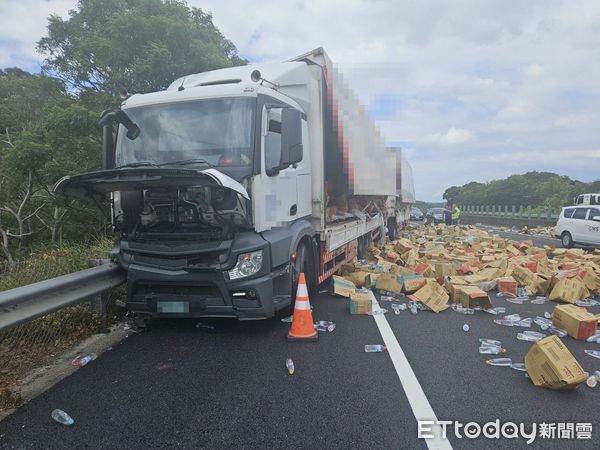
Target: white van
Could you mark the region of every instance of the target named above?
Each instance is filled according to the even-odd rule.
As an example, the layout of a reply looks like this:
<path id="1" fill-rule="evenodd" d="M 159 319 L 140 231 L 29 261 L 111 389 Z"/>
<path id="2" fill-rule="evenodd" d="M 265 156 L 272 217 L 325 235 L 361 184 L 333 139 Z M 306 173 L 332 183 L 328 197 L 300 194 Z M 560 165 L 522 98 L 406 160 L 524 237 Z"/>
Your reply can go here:
<path id="1" fill-rule="evenodd" d="M 582 194 L 578 196 L 574 199 L 575 205 L 600 205 L 600 194 L 588 193 L 586 194 Z"/>
<path id="2" fill-rule="evenodd" d="M 579 205 L 570 207 L 563 208 L 559 216 L 555 230 L 555 235 L 560 238 L 564 247 L 569 248 L 576 244 L 600 247 L 600 207 L 584 206 Z"/>

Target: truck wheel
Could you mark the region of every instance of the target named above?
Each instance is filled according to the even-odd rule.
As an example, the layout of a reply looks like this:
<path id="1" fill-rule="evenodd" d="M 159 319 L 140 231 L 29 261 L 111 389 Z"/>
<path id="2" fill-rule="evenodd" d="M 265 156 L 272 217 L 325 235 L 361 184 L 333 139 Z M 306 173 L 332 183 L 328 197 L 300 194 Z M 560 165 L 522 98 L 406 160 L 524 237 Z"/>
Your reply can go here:
<path id="1" fill-rule="evenodd" d="M 565 231 L 566 232 L 563 232 L 561 236 L 561 240 L 563 247 L 568 248 L 572 248 L 574 244 L 571 234 L 569 232 Z"/>
<path id="2" fill-rule="evenodd" d="M 309 282 L 311 278 L 308 272 L 309 267 L 308 264 L 308 252 L 306 247 L 304 243 L 301 243 L 296 250 L 296 255 L 295 259 L 292 263 L 292 301 L 295 301 L 299 278 L 301 272 L 304 272 L 307 284 L 307 289 L 309 286 Z"/>

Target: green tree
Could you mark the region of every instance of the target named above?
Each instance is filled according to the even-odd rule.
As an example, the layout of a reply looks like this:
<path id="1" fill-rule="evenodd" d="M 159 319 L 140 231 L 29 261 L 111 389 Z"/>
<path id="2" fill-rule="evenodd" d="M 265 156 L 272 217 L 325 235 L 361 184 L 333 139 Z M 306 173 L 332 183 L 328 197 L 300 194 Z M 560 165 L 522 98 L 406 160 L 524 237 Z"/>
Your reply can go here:
<path id="1" fill-rule="evenodd" d="M 59 77 L 76 90 L 109 94 L 114 97 L 123 89 L 133 93 L 141 93 L 165 89 L 173 80 L 181 76 L 246 63 L 237 54 L 237 49 L 213 24 L 211 15 L 196 7 L 188 7 L 185 2 L 178 0 L 79 0 L 77 8 L 70 11 L 67 21 L 56 15 L 49 17 L 48 35 L 38 42 L 38 49 L 47 56 L 44 68 Z"/>

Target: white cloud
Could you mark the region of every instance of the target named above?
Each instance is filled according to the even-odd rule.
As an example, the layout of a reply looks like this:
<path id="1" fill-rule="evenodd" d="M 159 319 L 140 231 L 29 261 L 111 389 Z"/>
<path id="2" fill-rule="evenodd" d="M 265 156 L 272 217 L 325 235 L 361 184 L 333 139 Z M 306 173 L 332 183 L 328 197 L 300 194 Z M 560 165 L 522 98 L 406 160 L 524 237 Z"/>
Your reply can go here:
<path id="1" fill-rule="evenodd" d="M 473 137 L 473 133 L 466 129 L 462 129 L 451 127 L 447 132 L 443 133 L 437 133 L 426 136 L 421 140 L 421 144 L 430 145 L 455 145 L 464 143 L 470 141 Z"/>

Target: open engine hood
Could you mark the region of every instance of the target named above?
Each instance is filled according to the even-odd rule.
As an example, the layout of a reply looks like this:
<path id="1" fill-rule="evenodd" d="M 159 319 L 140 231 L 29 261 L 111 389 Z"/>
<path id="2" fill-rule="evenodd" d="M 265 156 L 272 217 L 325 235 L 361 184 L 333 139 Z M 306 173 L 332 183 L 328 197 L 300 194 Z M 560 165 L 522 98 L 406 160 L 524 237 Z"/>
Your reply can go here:
<path id="1" fill-rule="evenodd" d="M 129 168 L 121 168 L 91 172 L 73 176 L 67 176 L 59 180 L 54 187 L 54 193 L 70 197 L 87 198 L 87 199 L 104 195 L 111 192 L 126 190 L 134 190 L 172 186 L 184 187 L 188 186 L 209 185 L 220 186 L 232 190 L 249 200 L 249 195 L 242 185 L 227 175 L 213 168 L 200 170 L 185 168 L 141 167 L 133 167 Z"/>

